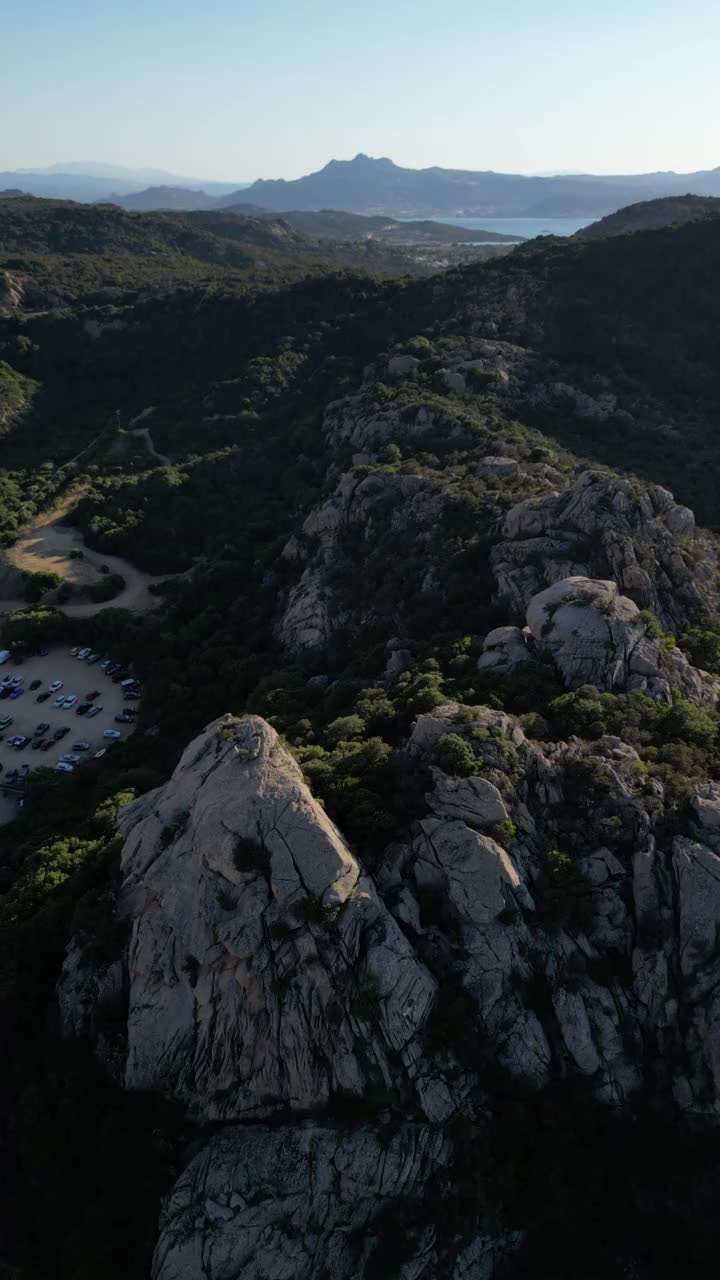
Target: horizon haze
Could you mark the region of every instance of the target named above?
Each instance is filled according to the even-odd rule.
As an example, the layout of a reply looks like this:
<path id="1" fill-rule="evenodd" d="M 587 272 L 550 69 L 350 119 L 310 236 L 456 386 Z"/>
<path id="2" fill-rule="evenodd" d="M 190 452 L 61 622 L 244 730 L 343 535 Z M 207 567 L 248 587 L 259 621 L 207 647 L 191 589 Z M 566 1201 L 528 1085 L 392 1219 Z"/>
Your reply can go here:
<path id="1" fill-rule="evenodd" d="M 449 0 L 441 11 L 427 0 L 399 0 L 391 9 L 369 0 L 360 14 L 339 13 L 330 0 L 310 0 L 301 13 L 286 0 L 272 7 L 212 0 L 200 11 L 187 0 L 129 0 L 121 9 L 84 0 L 37 0 L 30 13 L 22 0 L 8 0 L 4 8 L 4 72 L 0 89 L 0 115 L 8 124 L 0 148 L 0 169 L 39 168 L 58 164 L 58 156 L 101 156 L 102 162 L 193 175 L 194 181 L 246 183 L 259 178 L 294 178 L 321 168 L 330 156 L 389 155 L 401 166 L 491 170 L 520 174 L 575 171 L 620 174 L 669 170 L 689 172 L 717 165 L 715 55 L 720 35 L 720 14 L 711 0 L 694 0 L 680 12 L 667 0 L 637 0 L 632 7 L 610 0 L 598 15 L 561 0 L 540 9 L 529 0 L 520 0 L 502 13 L 484 11 L 464 0 Z M 43 91 L 28 94 L 27 62 L 31 51 L 33 80 Z"/>

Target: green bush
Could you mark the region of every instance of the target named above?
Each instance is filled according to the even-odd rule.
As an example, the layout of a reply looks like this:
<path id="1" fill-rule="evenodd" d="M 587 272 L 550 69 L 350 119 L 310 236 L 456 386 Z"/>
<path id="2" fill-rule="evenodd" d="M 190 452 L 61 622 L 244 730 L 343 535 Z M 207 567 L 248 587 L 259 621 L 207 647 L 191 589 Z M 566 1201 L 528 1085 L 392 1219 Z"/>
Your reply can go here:
<path id="1" fill-rule="evenodd" d="M 87 588 L 87 595 L 93 602 L 104 603 L 116 597 L 125 589 L 126 581 L 122 575 L 109 573 L 101 581 Z"/>
<path id="2" fill-rule="evenodd" d="M 470 743 L 458 734 L 450 733 L 440 738 L 435 748 L 435 760 L 439 767 L 445 772 L 453 776 L 466 777 L 476 773 L 478 766 L 476 758 Z"/>
<path id="3" fill-rule="evenodd" d="M 682 637 L 681 647 L 693 664 L 698 667 L 713 674 L 720 674 L 720 631 L 697 628 L 692 628 Z"/>
<path id="4" fill-rule="evenodd" d="M 48 571 L 23 573 L 24 597 L 28 603 L 38 603 L 45 593 L 59 586 L 63 580 L 57 573 Z"/>

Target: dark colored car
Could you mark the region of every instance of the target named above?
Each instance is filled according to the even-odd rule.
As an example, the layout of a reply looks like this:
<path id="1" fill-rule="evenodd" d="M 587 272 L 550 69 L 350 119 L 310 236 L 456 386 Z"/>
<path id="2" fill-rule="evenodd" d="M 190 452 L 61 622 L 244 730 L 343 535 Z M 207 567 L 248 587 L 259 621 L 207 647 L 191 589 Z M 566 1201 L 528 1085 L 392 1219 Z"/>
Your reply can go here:
<path id="1" fill-rule="evenodd" d="M 66 734 L 70 732 L 69 726 L 65 726 L 60 728 L 55 731 L 53 736 L 55 741 L 59 741 L 66 736 Z"/>
<path id="2" fill-rule="evenodd" d="M 33 690 L 40 688 L 42 681 L 39 679 L 35 679 L 30 684 L 28 689 Z"/>
<path id="3" fill-rule="evenodd" d="M 37 696 L 36 701 L 38 703 L 42 703 L 49 699 L 51 695 L 47 690 Z"/>
<path id="4" fill-rule="evenodd" d="M 91 704 L 83 703 L 77 707 L 75 712 L 77 716 L 82 716 L 86 714 Z"/>

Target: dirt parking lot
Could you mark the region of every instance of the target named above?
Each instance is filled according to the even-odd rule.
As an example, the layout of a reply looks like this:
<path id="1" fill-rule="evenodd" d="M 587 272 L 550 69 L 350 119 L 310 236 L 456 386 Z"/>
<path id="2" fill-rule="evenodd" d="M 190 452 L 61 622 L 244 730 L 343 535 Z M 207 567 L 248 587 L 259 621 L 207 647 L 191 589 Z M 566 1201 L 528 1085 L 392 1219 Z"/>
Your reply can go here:
<path id="1" fill-rule="evenodd" d="M 26 764 L 32 769 L 40 767 L 54 767 L 63 755 L 73 751 L 73 742 L 82 741 L 90 743 L 90 750 L 76 753 L 82 759 L 92 758 L 93 753 L 109 743 L 103 736 L 104 729 L 118 730 L 125 739 L 133 730 L 133 724 L 116 724 L 114 718 L 127 705 L 139 706 L 138 702 L 126 703 L 123 690 L 95 664 L 91 666 L 71 655 L 67 648 L 54 648 L 47 655 L 28 658 L 20 665 L 15 665 L 11 660 L 0 666 L 0 677 L 22 675 L 24 692 L 19 699 L 0 699 L 0 719 L 7 715 L 14 717 L 11 725 L 0 730 L 4 736 L 0 742 L 1 784 L 8 771 Z M 56 729 L 67 726 L 70 731 L 47 751 L 33 749 L 31 744 L 19 751 L 8 745 L 8 739 L 16 735 L 32 737 L 39 723 L 48 723 L 50 727 L 41 734 L 43 739 L 51 738 Z M 76 707 L 87 701 L 86 694 L 96 690 L 100 692 L 94 703 L 102 708 L 101 713 L 91 718 L 76 715 Z M 11 820 L 17 811 L 17 802 L 6 796 L 0 808 L 0 822 Z M 61 695 L 76 695 L 78 701 L 73 708 L 55 708 L 52 702 Z M 39 704 L 37 699 L 54 680 L 62 680 L 62 688 Z M 29 685 L 37 679 L 43 683 L 31 692 Z"/>

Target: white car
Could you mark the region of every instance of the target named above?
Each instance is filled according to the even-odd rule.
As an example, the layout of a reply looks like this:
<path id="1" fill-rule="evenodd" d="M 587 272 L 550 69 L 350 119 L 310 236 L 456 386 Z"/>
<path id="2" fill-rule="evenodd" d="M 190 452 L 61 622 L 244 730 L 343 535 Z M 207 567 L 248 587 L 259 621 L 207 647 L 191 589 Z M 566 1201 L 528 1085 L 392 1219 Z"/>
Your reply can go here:
<path id="1" fill-rule="evenodd" d="M 93 759 L 99 759 L 103 757 L 107 752 L 107 747 L 103 747 L 93 754 Z"/>
<path id="2" fill-rule="evenodd" d="M 63 687 L 63 680 L 56 680 L 49 684 L 48 689 L 50 693 L 56 692 L 58 690 Z"/>
<path id="3" fill-rule="evenodd" d="M 86 647 L 80 649 L 77 655 L 78 659 L 83 660 L 87 658 L 92 652 L 91 648 Z"/>
<path id="4" fill-rule="evenodd" d="M 63 704 L 65 708 L 72 708 L 78 700 L 77 695 L 69 695 L 64 698 L 64 702 Z"/>
<path id="5" fill-rule="evenodd" d="M 77 754 L 71 753 L 65 753 L 61 758 L 61 762 L 70 764 L 74 765 L 80 762 L 80 758 Z"/>
<path id="6" fill-rule="evenodd" d="M 103 733 L 103 737 L 113 739 L 118 739 L 122 737 L 121 732 L 113 729 L 106 729 Z"/>
<path id="7" fill-rule="evenodd" d="M 56 771 L 70 772 L 74 772 L 74 765 L 63 760 L 60 760 L 55 766 Z"/>
<path id="8" fill-rule="evenodd" d="M 51 705 L 55 708 L 60 708 L 64 706 L 65 700 L 65 695 L 61 695 L 55 699 Z"/>

